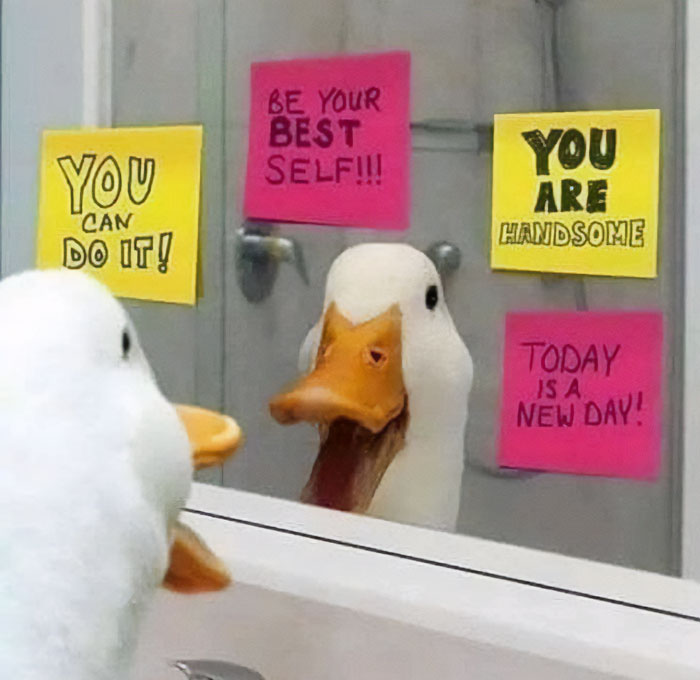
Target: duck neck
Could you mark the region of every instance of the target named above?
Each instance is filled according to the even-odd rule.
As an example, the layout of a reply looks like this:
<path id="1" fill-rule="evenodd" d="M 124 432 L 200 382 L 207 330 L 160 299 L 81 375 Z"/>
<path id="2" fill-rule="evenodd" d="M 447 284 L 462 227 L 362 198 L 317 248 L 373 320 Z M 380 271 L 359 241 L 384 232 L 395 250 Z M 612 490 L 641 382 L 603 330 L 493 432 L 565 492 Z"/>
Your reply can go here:
<path id="1" fill-rule="evenodd" d="M 386 519 L 438 529 L 452 531 L 456 529 L 460 501 L 463 465 L 463 444 L 467 413 L 449 413 L 421 408 L 422 404 L 412 402 L 410 410 L 411 415 L 404 447 L 399 451 L 386 472 L 370 506 L 368 514 Z"/>

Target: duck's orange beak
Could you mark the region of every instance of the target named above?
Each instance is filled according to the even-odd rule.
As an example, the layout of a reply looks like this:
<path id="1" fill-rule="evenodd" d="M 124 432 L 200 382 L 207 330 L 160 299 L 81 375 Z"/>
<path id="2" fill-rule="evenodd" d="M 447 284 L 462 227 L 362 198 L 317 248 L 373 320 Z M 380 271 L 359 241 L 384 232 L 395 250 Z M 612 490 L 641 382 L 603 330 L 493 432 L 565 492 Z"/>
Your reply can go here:
<path id="1" fill-rule="evenodd" d="M 354 325 L 332 305 L 327 310 L 320 344 L 314 370 L 300 380 L 289 390 L 275 396 L 269 403 L 272 416 L 283 425 L 304 421 L 320 424 L 328 424 L 341 418 L 353 421 L 374 433 L 380 431 L 404 409 L 406 397 L 402 372 L 401 343 L 401 312 L 396 305 L 381 315 L 362 324 Z"/>
<path id="2" fill-rule="evenodd" d="M 168 569 L 162 585 L 169 590 L 185 594 L 190 594 L 223 590 L 230 585 L 232 581 L 230 573 L 226 565 L 206 544 L 193 530 L 181 522 L 176 523 L 171 549 Z"/>
<path id="3" fill-rule="evenodd" d="M 163 585 L 170 590 L 182 593 L 192 593 L 216 591 L 226 588 L 231 582 L 231 576 L 227 567 L 193 530 L 179 522 L 175 526 L 168 570 Z M 242 432 L 235 420 L 228 416 L 194 406 L 177 405 L 176 410 L 185 427 L 192 449 L 193 466 L 197 470 L 222 463 L 237 451 L 243 442 Z"/>
<path id="4" fill-rule="evenodd" d="M 238 450 L 243 442 L 243 435 L 241 429 L 232 417 L 198 407 L 186 405 L 176 405 L 178 415 L 185 426 L 192 449 L 193 464 L 196 470 L 221 464 Z"/>
<path id="5" fill-rule="evenodd" d="M 320 345 L 313 370 L 290 389 L 274 397 L 269 404 L 272 416 L 282 425 L 305 421 L 318 425 L 321 437 L 320 449 L 310 477 L 300 497 L 303 501 L 332 508 L 360 512 L 367 511 L 384 473 L 404 444 L 404 437 L 408 423 L 408 401 L 402 373 L 401 312 L 397 304 L 382 314 L 363 323 L 353 324 L 332 304 L 326 312 Z"/>

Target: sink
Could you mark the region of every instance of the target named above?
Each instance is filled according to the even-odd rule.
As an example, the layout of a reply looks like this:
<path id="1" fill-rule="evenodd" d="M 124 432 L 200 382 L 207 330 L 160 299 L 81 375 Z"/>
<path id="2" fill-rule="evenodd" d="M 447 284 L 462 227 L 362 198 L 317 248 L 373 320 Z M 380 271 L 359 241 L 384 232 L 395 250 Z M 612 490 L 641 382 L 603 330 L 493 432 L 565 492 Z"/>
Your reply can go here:
<path id="1" fill-rule="evenodd" d="M 203 660 L 181 660 L 174 663 L 173 666 L 182 671 L 189 680 L 265 680 L 262 675 L 246 667 L 231 663 L 221 661 L 201 659 Z"/>
<path id="2" fill-rule="evenodd" d="M 145 622 L 132 680 L 183 680 L 183 675 L 167 661 L 184 658 L 219 661 L 193 661 L 191 680 L 316 680 L 432 680 L 437 677 L 445 680 L 517 678 L 523 680 L 607 680 L 616 676 L 572 667 L 564 663 L 490 645 L 351 609 L 238 582 L 229 590 L 214 595 L 186 596 L 163 592 L 159 594 Z"/>

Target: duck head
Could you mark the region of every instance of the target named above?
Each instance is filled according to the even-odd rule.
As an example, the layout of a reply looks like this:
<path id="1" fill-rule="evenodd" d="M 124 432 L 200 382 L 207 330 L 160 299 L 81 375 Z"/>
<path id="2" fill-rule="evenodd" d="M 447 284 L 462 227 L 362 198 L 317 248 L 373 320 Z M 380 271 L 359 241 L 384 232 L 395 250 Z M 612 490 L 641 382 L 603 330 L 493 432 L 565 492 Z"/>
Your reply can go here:
<path id="1" fill-rule="evenodd" d="M 328 507 L 357 512 L 371 512 L 381 494 L 394 496 L 395 519 L 404 519 L 399 507 L 414 490 L 410 486 L 433 485 L 424 475 L 440 475 L 449 468 L 451 476 L 461 471 L 463 439 L 472 374 L 471 359 L 446 307 L 440 278 L 432 262 L 418 250 L 404 244 L 365 244 L 345 250 L 334 262 L 328 274 L 323 314 L 306 338 L 300 356 L 300 367 L 305 374 L 290 388 L 275 396 L 270 403 L 271 416 L 284 425 L 305 421 L 319 426 L 320 450 L 301 500 Z"/>
<path id="2" fill-rule="evenodd" d="M 13 677 L 84 680 L 125 677 L 136 644 L 139 622 L 150 599 L 160 584 L 183 593 L 223 589 L 231 581 L 227 568 L 195 534 L 177 520 L 189 494 L 194 468 L 221 462 L 240 445 L 240 430 L 229 417 L 188 407 L 177 409 L 161 394 L 127 313 L 103 285 L 86 275 L 67 271 L 40 271 L 11 276 L 0 282 L 0 483 L 0 657 L 5 671 Z"/>
<path id="3" fill-rule="evenodd" d="M 137 334 L 124 308 L 103 285 L 85 274 L 68 271 L 32 271 L 6 278 L 0 286 L 0 315 L 4 330 L 0 342 L 0 420 L 14 429 L 14 424 L 25 423 L 24 430 L 4 434 L 30 455 L 48 456 L 50 451 L 42 450 L 42 433 L 52 432 L 55 445 L 51 464 L 60 469 L 54 485 L 37 487 L 36 507 L 60 503 L 59 496 L 75 494 L 78 478 L 90 485 L 101 465 L 106 472 L 113 465 L 116 484 L 125 483 L 124 504 L 133 503 L 133 493 L 144 499 L 171 543 L 170 563 L 164 575 L 165 587 L 184 592 L 221 589 L 231 581 L 225 566 L 193 532 L 177 521 L 189 494 L 193 470 L 221 463 L 240 448 L 242 433 L 233 418 L 197 407 L 171 404 L 160 391 Z M 119 471 L 134 481 L 131 490 L 115 471 L 126 455 L 125 467 Z M 25 429 L 28 422 L 34 423 L 35 431 Z"/>

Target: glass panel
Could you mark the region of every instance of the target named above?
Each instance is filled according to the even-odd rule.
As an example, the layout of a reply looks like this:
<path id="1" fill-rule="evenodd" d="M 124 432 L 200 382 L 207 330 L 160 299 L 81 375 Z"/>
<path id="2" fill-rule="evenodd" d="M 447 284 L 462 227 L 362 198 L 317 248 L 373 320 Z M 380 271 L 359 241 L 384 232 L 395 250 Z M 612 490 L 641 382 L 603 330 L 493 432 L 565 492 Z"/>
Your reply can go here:
<path id="1" fill-rule="evenodd" d="M 318 451 L 318 435 L 310 426 L 281 427 L 268 415 L 267 400 L 297 375 L 298 347 L 321 312 L 325 277 L 332 260 L 347 246 L 361 241 L 404 240 L 421 249 L 446 240 L 461 252 L 461 266 L 444 277 L 449 308 L 474 360 L 475 381 L 471 395 L 458 532 L 666 573 L 677 573 L 679 567 L 681 314 L 682 184 L 677 150 L 682 148 L 682 42 L 677 38 L 683 4 L 667 0 L 571 0 L 565 3 L 554 0 L 449 0 L 436 7 L 417 0 L 298 0 L 293 3 L 264 0 L 154 2 L 143 0 L 115 5 L 114 96 L 116 124 L 201 120 L 206 124 L 204 299 L 196 313 L 139 304 L 138 319 L 148 350 L 168 341 L 174 348 L 155 362 L 164 385 L 179 398 L 196 398 L 210 406 L 222 405 L 242 423 L 247 435 L 246 450 L 223 469 L 223 485 L 297 500 Z M 244 227 L 241 207 L 247 146 L 250 62 L 254 60 L 399 48 L 412 51 L 413 206 L 411 230 L 400 235 L 365 230 L 268 224 L 265 232 L 297 243 L 306 264 L 308 284 L 294 265 L 282 262 L 259 300 L 251 296 L 240 230 Z M 488 262 L 491 183 L 491 138 L 493 115 L 506 111 L 660 108 L 663 116 L 659 278 L 647 281 L 549 275 L 492 273 Z M 600 308 L 663 308 L 667 330 L 663 470 L 656 483 L 499 471 L 495 460 L 505 312 L 522 309 L 579 310 Z"/>
<path id="2" fill-rule="evenodd" d="M 223 290 L 224 194 L 223 72 L 224 66 L 223 0 L 129 0 L 113 4 L 113 122 L 115 126 L 202 123 L 205 129 L 202 189 L 199 301 L 196 309 L 142 302 L 127 302 L 162 387 L 171 399 L 221 409 L 223 382 Z M 221 469 L 199 472 L 201 481 L 221 482 Z"/>

